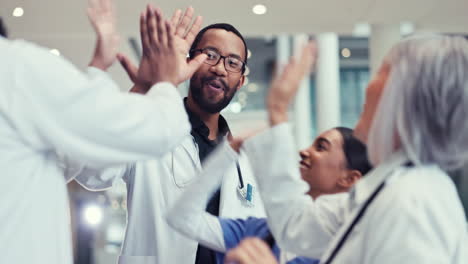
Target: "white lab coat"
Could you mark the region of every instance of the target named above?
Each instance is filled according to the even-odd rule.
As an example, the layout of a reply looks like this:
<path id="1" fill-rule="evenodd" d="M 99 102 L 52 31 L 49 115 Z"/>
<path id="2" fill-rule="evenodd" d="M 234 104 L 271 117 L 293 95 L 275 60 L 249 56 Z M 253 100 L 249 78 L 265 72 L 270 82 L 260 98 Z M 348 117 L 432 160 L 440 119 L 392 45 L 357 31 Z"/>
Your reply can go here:
<path id="1" fill-rule="evenodd" d="M 238 155 L 230 146 L 228 142 L 225 142 L 215 150 L 205 162 L 203 170 L 194 181 L 181 196 L 167 214 L 166 219 L 169 225 L 182 234 L 215 251 L 224 253 L 228 250 L 225 239 L 225 235 L 220 222 L 221 217 L 217 217 L 205 211 L 205 208 L 210 198 L 219 186 L 222 180 L 222 175 L 213 175 L 218 171 L 223 171 L 231 164 L 237 160 Z M 285 264 L 298 256 L 291 253 L 280 250 L 279 264 Z M 226 220 L 228 218 L 221 218 Z"/>
<path id="2" fill-rule="evenodd" d="M 165 215 L 199 173 L 201 168 L 197 144 L 192 136 L 188 136 L 180 145 L 162 158 L 130 165 L 100 170 L 85 168 L 74 178 L 85 187 L 91 190 L 100 190 L 110 187 L 117 180 L 121 178 L 127 183 L 127 208 L 128 208 L 126 233 L 119 262 L 121 264 L 147 264 L 164 263 L 193 264 L 196 256 L 197 242 L 183 236 L 169 226 L 165 219 Z M 220 216 L 232 218 L 245 218 L 249 216 L 265 217 L 263 205 L 255 189 L 256 185 L 251 171 L 249 162 L 244 155 L 240 155 L 239 162 L 245 186 L 249 184 L 254 185 L 254 202 L 251 207 L 237 192 L 239 181 L 237 170 L 234 161 L 220 172 L 224 174 L 221 185 Z M 220 177 L 213 175 L 214 180 Z M 190 222 L 191 218 L 184 221 Z"/>
<path id="3" fill-rule="evenodd" d="M 72 264 L 69 210 L 64 172 L 59 165 L 57 151 L 75 160 L 79 160 L 97 168 L 125 162 L 147 159 L 167 152 L 189 133 L 190 127 L 180 96 L 173 85 L 164 83 L 156 85 L 148 96 L 132 95 L 120 92 L 115 83 L 104 73 L 96 69 L 90 69 L 86 76 L 61 57 L 53 55 L 47 50 L 23 41 L 10 41 L 0 37 L 0 180 L 3 188 L 0 194 L 0 263 L 31 264 Z"/>
<path id="4" fill-rule="evenodd" d="M 354 229 L 335 259 L 332 263 L 386 264 L 403 263 L 443 263 L 464 264 L 468 263 L 468 233 L 465 215 L 454 185 L 450 178 L 436 166 L 431 165 L 408 168 L 403 166 L 408 160 L 403 153 L 398 152 L 389 160 L 377 167 L 356 184 L 350 193 L 323 196 L 314 201 L 304 194 L 308 188 L 307 184 L 301 180 L 296 160 L 291 158 L 295 153 L 290 128 L 287 124 L 281 124 L 244 143 L 248 155 L 251 159 L 268 216 L 268 223 L 280 247 L 301 255 L 326 260 L 361 207 L 370 195 L 382 182 L 386 180 L 386 186 L 369 207 L 364 216 Z"/>

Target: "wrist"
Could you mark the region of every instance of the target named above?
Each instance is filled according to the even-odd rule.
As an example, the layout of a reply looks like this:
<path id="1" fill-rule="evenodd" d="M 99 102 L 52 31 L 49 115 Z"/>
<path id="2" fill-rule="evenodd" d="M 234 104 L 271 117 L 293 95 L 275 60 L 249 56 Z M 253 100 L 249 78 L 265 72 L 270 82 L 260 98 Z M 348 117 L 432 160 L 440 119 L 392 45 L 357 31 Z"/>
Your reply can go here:
<path id="1" fill-rule="evenodd" d="M 130 90 L 129 92 L 134 93 L 145 94 L 151 89 L 151 85 L 134 84 L 134 85 Z"/>
<path id="2" fill-rule="evenodd" d="M 281 123 L 289 121 L 288 120 L 288 118 L 287 109 L 277 108 L 270 108 L 270 106 L 268 110 L 269 120 L 270 126 L 274 126 Z"/>
<path id="3" fill-rule="evenodd" d="M 179 84 L 176 79 L 172 78 L 171 80 L 171 78 L 167 78 L 161 77 L 162 78 L 157 78 L 153 79 L 152 84 L 151 86 L 157 84 L 157 83 L 166 82 L 173 84 L 176 87 L 178 87 Z"/>
<path id="4" fill-rule="evenodd" d="M 100 59 L 95 56 L 91 61 L 89 65 L 90 67 L 94 67 L 99 69 L 103 71 L 107 71 L 107 70 L 109 66 L 107 65 Z"/>

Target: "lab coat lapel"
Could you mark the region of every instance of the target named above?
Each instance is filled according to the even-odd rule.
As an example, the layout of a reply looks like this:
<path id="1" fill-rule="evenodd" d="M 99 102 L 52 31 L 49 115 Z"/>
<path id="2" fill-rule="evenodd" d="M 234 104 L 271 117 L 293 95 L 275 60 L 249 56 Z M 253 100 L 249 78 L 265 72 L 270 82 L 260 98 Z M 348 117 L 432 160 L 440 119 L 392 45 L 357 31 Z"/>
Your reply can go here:
<path id="1" fill-rule="evenodd" d="M 321 258 L 320 264 L 322 264 L 330 258 L 330 256 L 350 226 L 361 210 L 361 209 L 367 200 L 382 182 L 386 181 L 391 175 L 394 169 L 404 164 L 407 160 L 406 156 L 401 152 L 396 152 L 387 162 L 374 169 L 350 191 L 349 210 L 349 216 L 334 237 L 329 246 Z M 357 231 L 360 230 L 360 222 L 353 229 L 349 237 L 340 250 L 341 251 L 345 248 L 346 242 L 350 240 Z"/>
<path id="2" fill-rule="evenodd" d="M 189 136 L 184 140 L 182 141 L 181 146 L 182 148 L 187 154 L 191 159 L 198 170 L 201 170 L 201 164 L 198 152 L 198 146 L 193 137 L 194 136 Z"/>

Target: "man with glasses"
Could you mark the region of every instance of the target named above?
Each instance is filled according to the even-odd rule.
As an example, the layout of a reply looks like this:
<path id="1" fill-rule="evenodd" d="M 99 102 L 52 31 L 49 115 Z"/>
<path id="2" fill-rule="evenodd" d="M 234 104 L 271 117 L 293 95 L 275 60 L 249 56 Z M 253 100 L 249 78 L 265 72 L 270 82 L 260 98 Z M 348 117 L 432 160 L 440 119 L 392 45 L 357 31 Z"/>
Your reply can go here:
<path id="1" fill-rule="evenodd" d="M 125 238 L 119 263 L 178 263 L 182 264 L 205 263 L 216 263 L 215 253 L 176 232 L 165 222 L 165 214 L 172 206 L 198 174 L 205 159 L 223 139 L 230 136 L 229 126 L 224 118 L 220 115 L 220 111 L 225 108 L 244 83 L 247 58 L 247 48 L 244 38 L 231 24 L 213 24 L 202 29 L 197 35 L 177 30 L 175 40 L 178 44 L 181 52 L 189 55 L 188 61 L 203 53 L 207 56 L 205 62 L 190 78 L 189 94 L 184 102 L 192 127 L 191 134 L 177 147 L 172 152 L 161 158 L 117 168 L 110 168 L 100 171 L 85 169 L 77 176 L 77 180 L 88 189 L 99 190 L 110 187 L 120 177 L 127 183 L 128 203 L 128 220 Z M 228 172 L 224 174 L 221 188 L 215 193 L 207 206 L 207 211 L 215 215 L 233 218 L 245 218 L 249 216 L 264 217 L 264 209 L 259 197 L 255 192 L 254 178 L 250 170 L 250 165 L 244 155 L 237 163 L 233 163 Z M 120 54 L 119 59 L 135 85 L 131 91 L 145 94 L 148 88 L 145 81 L 148 77 L 145 70 L 147 64 L 143 48 L 143 56 L 139 67 L 133 66 L 126 57 Z M 178 20 L 182 26 L 191 21 L 193 10 L 189 8 L 181 18 L 180 11 L 176 11 L 172 19 L 175 24 Z"/>
<path id="2" fill-rule="evenodd" d="M 185 101 L 186 108 L 192 127 L 192 133 L 199 150 L 199 156 L 202 163 L 223 137 L 229 133 L 229 128 L 225 119 L 220 115 L 220 111 L 226 107 L 243 84 L 245 79 L 244 73 L 246 68 L 245 64 L 247 60 L 247 47 L 244 38 L 231 24 L 214 24 L 204 28 L 198 35 L 191 47 L 190 59 L 202 52 L 208 56 L 205 62 L 191 78 L 189 94 Z M 215 253 L 199 244 L 195 264 L 216 263 Z M 206 209 L 211 214 L 219 216 L 221 190 L 218 190 L 209 202 Z M 237 197 L 230 197 L 231 200 Z"/>

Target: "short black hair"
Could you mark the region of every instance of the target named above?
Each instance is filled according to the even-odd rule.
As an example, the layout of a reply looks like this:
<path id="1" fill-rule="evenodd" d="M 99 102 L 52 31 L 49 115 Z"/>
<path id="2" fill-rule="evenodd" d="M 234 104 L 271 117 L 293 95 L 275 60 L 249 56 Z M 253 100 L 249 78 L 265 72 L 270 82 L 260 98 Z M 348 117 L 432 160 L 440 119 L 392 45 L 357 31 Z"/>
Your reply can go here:
<path id="1" fill-rule="evenodd" d="M 7 31 L 5 26 L 1 17 L 0 18 L 0 36 L 2 36 L 6 38 L 7 36 Z"/>
<path id="2" fill-rule="evenodd" d="M 353 135 L 353 130 L 349 128 L 343 127 L 337 127 L 333 129 L 335 129 L 340 133 L 343 139 L 343 151 L 345 155 L 347 164 L 347 168 L 353 170 L 358 170 L 363 176 L 369 172 L 372 168 L 372 167 L 368 159 L 367 148 L 365 144 L 363 143 Z"/>
<path id="3" fill-rule="evenodd" d="M 248 57 L 247 59 L 248 50 L 246 42 L 244 38 L 240 32 L 232 25 L 227 23 L 216 23 L 207 26 L 201 30 L 199 32 L 196 36 L 190 48 L 190 52 L 189 56 L 193 59 L 193 50 L 195 50 L 203 37 L 204 33 L 209 30 L 212 29 L 223 29 L 229 32 L 231 32 L 238 36 L 242 41 L 244 45 L 245 56 L 245 60 L 244 61 L 246 67 Z M 245 66 L 242 70 L 242 73 L 246 72 L 245 71 Z"/>

